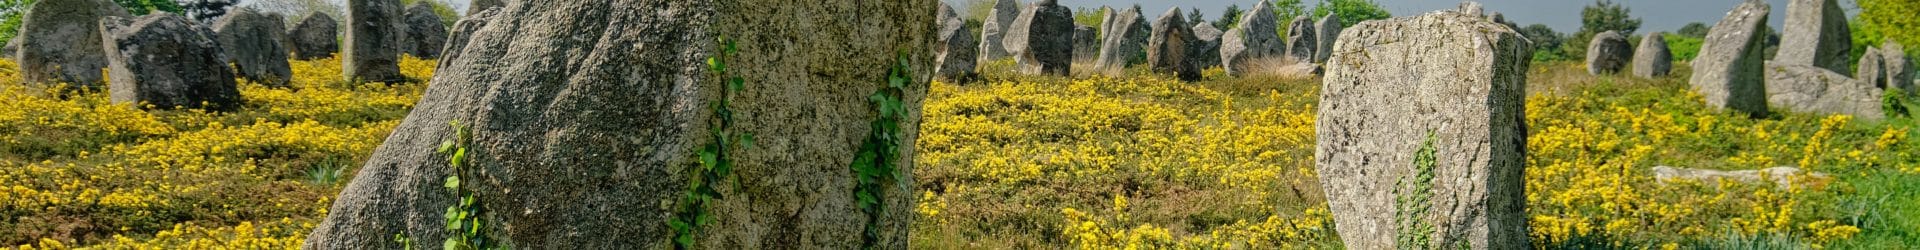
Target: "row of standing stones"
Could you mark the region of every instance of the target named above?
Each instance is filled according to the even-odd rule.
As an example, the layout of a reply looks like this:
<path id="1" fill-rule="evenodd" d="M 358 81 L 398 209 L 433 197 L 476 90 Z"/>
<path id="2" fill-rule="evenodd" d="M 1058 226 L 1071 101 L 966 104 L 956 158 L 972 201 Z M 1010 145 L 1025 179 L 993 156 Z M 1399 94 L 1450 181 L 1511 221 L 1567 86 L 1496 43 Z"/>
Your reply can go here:
<path id="1" fill-rule="evenodd" d="M 1771 5 L 1750 1 L 1739 4 L 1711 29 L 1698 56 L 1693 62 L 1694 72 L 1689 82 L 1694 90 L 1700 93 L 1710 105 L 1734 110 L 1755 117 L 1767 117 L 1769 104 L 1801 112 L 1844 114 L 1867 120 L 1878 120 L 1887 116 L 1882 109 L 1882 98 L 1886 93 L 1916 94 L 1914 86 L 1914 67 L 1901 45 L 1888 40 L 1879 47 L 1867 49 L 1859 63 L 1857 72 L 1848 70 L 1848 60 L 1853 42 L 1842 11 L 1835 0 L 1791 0 L 1789 4 L 1779 52 L 1773 61 L 1765 61 L 1761 49 L 1761 37 Z"/>
<path id="2" fill-rule="evenodd" d="M 63 0 L 59 1 L 40 1 L 28 8 L 18 37 L 8 45 L 26 83 L 66 83 L 85 88 L 98 88 L 104 81 L 112 103 L 142 104 L 161 109 L 181 108 L 232 109 L 241 105 L 243 99 L 238 95 L 236 76 L 271 87 L 288 88 L 293 77 L 289 60 L 306 60 L 331 57 L 341 48 L 335 19 L 323 13 L 314 13 L 304 18 L 289 31 L 280 14 L 260 12 L 251 8 L 237 8 L 209 24 L 198 23 L 173 13 L 157 13 L 135 17 L 113 2 L 104 0 Z M 368 36 L 365 29 L 349 29 L 348 41 L 372 40 L 346 47 L 347 51 L 374 52 L 348 56 L 348 68 L 378 64 L 371 67 L 389 69 L 358 72 L 389 72 L 383 75 L 367 76 L 349 74 L 348 78 L 392 82 L 401 81 L 396 58 L 402 52 L 425 58 L 437 58 L 446 38 L 446 28 L 430 6 L 421 1 L 402 13 L 397 11 L 356 12 L 349 21 L 406 16 L 406 25 L 381 25 L 378 35 Z M 101 70 L 107 71 L 103 80 Z"/>

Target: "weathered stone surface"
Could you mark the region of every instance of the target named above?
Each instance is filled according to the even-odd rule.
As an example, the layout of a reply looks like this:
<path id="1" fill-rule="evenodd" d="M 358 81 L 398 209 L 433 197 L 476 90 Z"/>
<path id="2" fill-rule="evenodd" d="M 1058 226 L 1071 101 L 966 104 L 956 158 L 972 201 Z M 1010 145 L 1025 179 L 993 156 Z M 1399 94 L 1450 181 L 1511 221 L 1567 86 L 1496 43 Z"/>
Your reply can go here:
<path id="1" fill-rule="evenodd" d="M 1885 68 L 1883 71 L 1887 76 L 1891 88 L 1907 90 L 1911 94 L 1920 94 L 1920 89 L 1915 86 L 1916 73 L 1914 64 L 1910 57 L 1908 57 L 1903 46 L 1889 39 L 1890 40 L 1884 40 L 1880 50 Z"/>
<path id="2" fill-rule="evenodd" d="M 1112 30 L 1112 26 L 1116 19 L 1118 14 L 1117 10 L 1111 8 L 1111 7 L 1103 5 L 1098 11 L 1102 12 L 1102 21 L 1099 27 L 1098 26 L 1099 37 L 1097 42 L 1104 42 L 1106 38 Z"/>
<path id="3" fill-rule="evenodd" d="M 1015 0 L 998 0 L 995 4 L 987 17 L 982 21 L 981 46 L 978 50 L 980 57 L 977 61 L 984 62 L 1005 59 L 1011 56 L 1005 47 L 1004 42 L 1007 33 L 1021 12 L 1022 8 Z"/>
<path id="4" fill-rule="evenodd" d="M 1309 63 L 1314 59 L 1319 40 L 1315 37 L 1317 34 L 1314 29 L 1314 25 L 1310 17 L 1306 16 L 1298 16 L 1290 23 L 1290 27 L 1288 31 L 1286 53 L 1291 61 L 1305 63 Z"/>
<path id="5" fill-rule="evenodd" d="M 505 5 L 504 0 L 472 0 L 465 15 L 466 16 L 474 16 L 481 12 L 491 8 L 500 7 L 504 7 Z"/>
<path id="6" fill-rule="evenodd" d="M 1764 26 L 1770 6 L 1764 2 L 1742 2 L 1727 13 L 1726 17 L 1711 28 L 1698 55 L 1692 62 L 1693 73 L 1689 82 L 1692 90 L 1702 95 L 1709 106 L 1730 109 L 1757 117 L 1767 114 L 1766 98 L 1767 88 L 1762 70 L 1764 66 L 1763 55 Z"/>
<path id="7" fill-rule="evenodd" d="M 1457 11 L 1468 15 L 1479 16 L 1485 16 L 1483 5 L 1475 1 L 1463 1 L 1457 5 Z"/>
<path id="8" fill-rule="evenodd" d="M 1886 71 L 1887 66 L 1882 53 L 1877 47 L 1867 47 L 1860 60 L 1856 68 L 1855 78 L 1865 83 L 1864 84 L 1884 89 L 1891 82 Z"/>
<path id="9" fill-rule="evenodd" d="M 499 12 L 498 10 L 488 10 L 465 16 L 451 27 L 449 37 L 447 42 L 448 46 L 444 50 L 436 68 L 448 68 L 452 66 L 447 64 L 453 62 L 457 62 L 466 49 L 471 40 L 473 34 L 488 25 Z M 488 48 L 480 48 L 480 50 L 485 50 Z"/>
<path id="10" fill-rule="evenodd" d="M 289 34 L 289 39 L 294 59 L 307 60 L 331 57 L 339 50 L 337 22 L 330 16 L 322 12 L 315 12 L 299 22 Z"/>
<path id="11" fill-rule="evenodd" d="M 1017 71 L 1029 75 L 1050 74 L 1064 76 L 1070 76 L 1073 47 L 1074 24 L 1071 9 L 1044 0 L 1024 7 L 1007 31 L 1003 46 L 1014 59 Z"/>
<path id="12" fill-rule="evenodd" d="M 1341 239 L 1349 249 L 1421 249 L 1465 247 L 1476 249 L 1529 249 L 1524 174 L 1527 135 L 1524 100 L 1531 46 L 1520 33 L 1482 17 L 1454 11 L 1442 11 L 1422 15 L 1365 22 L 1345 30 L 1326 67 L 1317 120 L 1316 167 Z M 1430 246 L 1396 246 L 1395 235 L 1421 233 L 1406 231 L 1396 222 L 1397 198 L 1430 194 L 1430 210 L 1417 218 L 1432 226 Z M 1435 163 L 1430 191 L 1395 183 L 1412 183 L 1416 172 L 1414 156 L 1431 137 Z"/>
<path id="13" fill-rule="evenodd" d="M 936 19 L 939 25 L 938 36 L 939 42 L 933 47 L 936 64 L 935 76 L 949 81 L 961 79 L 974 74 L 976 66 L 976 44 L 973 40 L 972 33 L 967 27 L 964 20 L 947 5 L 942 3 L 939 8 L 939 13 Z"/>
<path id="14" fill-rule="evenodd" d="M 225 52 L 229 62 L 233 64 L 239 76 L 264 85 L 284 88 L 293 77 L 289 61 L 289 48 L 281 42 L 287 40 L 282 17 L 276 14 L 268 14 L 249 8 L 234 8 L 216 22 L 212 28 Z"/>
<path id="15" fill-rule="evenodd" d="M 795 5 L 790 1 L 752 0 L 552 0 L 537 4 L 510 3 L 474 32 L 464 50 L 436 73 L 415 108 L 372 155 L 338 197 L 305 242 L 307 249 L 400 249 L 393 236 L 404 233 L 415 242 L 436 244 L 448 237 L 442 216 L 455 199 L 441 184 L 450 173 L 447 157 L 434 153 L 441 142 L 453 136 L 449 121 L 472 126 L 462 189 L 476 194 L 492 239 L 522 249 L 669 249 L 673 233 L 667 224 L 687 189 L 701 148 L 716 141 L 709 131 L 722 119 L 708 105 L 725 97 L 734 120 L 728 132 L 755 134 L 756 142 L 725 154 L 733 173 L 714 188 L 724 195 L 705 205 L 714 221 L 696 228 L 695 247 L 706 249 L 861 249 L 863 231 L 871 221 L 878 230 L 873 249 L 905 249 L 917 191 L 913 187 L 915 129 L 899 133 L 896 180 L 882 187 L 886 215 L 875 222 L 862 212 L 853 194 L 858 178 L 849 170 L 877 115 L 867 98 L 880 90 L 901 52 L 915 71 L 902 93 L 900 128 L 917 128 L 932 69 L 936 0 L 886 1 L 824 0 Z M 727 59 L 728 74 L 746 79 L 745 87 L 730 95 L 721 80 L 706 73 L 704 60 L 714 53 L 716 34 L 736 40 L 739 53 Z"/>
<path id="16" fill-rule="evenodd" d="M 1858 119 L 1877 120 L 1884 118 L 1881 103 L 1882 91 L 1866 82 L 1857 80 L 1827 69 L 1807 65 L 1787 64 L 1768 62 L 1765 72 L 1768 98 L 1770 104 L 1796 111 L 1829 114 L 1845 114 L 1854 116 Z"/>
<path id="17" fill-rule="evenodd" d="M 1097 59 L 1098 45 L 1099 41 L 1098 36 L 1098 31 L 1089 26 L 1079 25 L 1074 25 L 1073 39 L 1074 51 L 1073 55 L 1074 61 L 1084 61 L 1091 62 Z"/>
<path id="18" fill-rule="evenodd" d="M 1633 49 L 1624 36 L 1614 31 L 1607 31 L 1594 35 L 1588 46 L 1585 61 L 1588 72 L 1593 75 L 1614 74 L 1623 71 L 1633 55 Z"/>
<path id="19" fill-rule="evenodd" d="M 1828 69 L 1845 75 L 1850 73 L 1852 39 L 1844 11 L 1839 6 L 1836 0 L 1789 0 L 1784 28 L 1780 32 L 1780 39 L 1777 53 L 1773 60 L 1779 63 L 1788 64 L 1811 65 Z"/>
<path id="20" fill-rule="evenodd" d="M 1222 64 L 1229 75 L 1239 76 L 1254 68 L 1253 61 L 1271 57 L 1285 56 L 1286 42 L 1274 32 L 1278 30 L 1278 22 L 1267 1 L 1260 1 L 1250 10 L 1244 13 L 1240 19 L 1238 26 L 1230 29 L 1223 35 L 1221 49 Z"/>
<path id="21" fill-rule="evenodd" d="M 1754 184 L 1763 183 L 1772 183 L 1780 188 L 1803 186 L 1821 186 L 1832 180 L 1828 174 L 1817 172 L 1807 172 L 1795 167 L 1784 166 L 1754 170 L 1745 170 L 1727 171 L 1707 169 L 1697 169 L 1666 166 L 1657 166 L 1652 169 L 1657 181 L 1664 184 L 1684 181 L 1688 181 L 1708 185 L 1717 185 L 1721 180 Z"/>
<path id="22" fill-rule="evenodd" d="M 99 87 L 103 81 L 101 70 L 107 67 L 98 21 L 109 16 L 131 18 L 127 11 L 112 2 L 105 0 L 42 0 L 27 9 L 14 41 L 19 42 L 14 58 L 24 82 L 29 84 L 63 82 L 85 87 Z"/>
<path id="23" fill-rule="evenodd" d="M 1195 66 L 1204 70 L 1208 68 L 1215 67 L 1220 65 L 1220 42 L 1223 32 L 1210 24 L 1211 23 L 1201 22 L 1193 25 L 1192 29 L 1197 39 L 1196 48 L 1189 58 L 1195 62 Z"/>
<path id="24" fill-rule="evenodd" d="M 405 40 L 407 44 L 406 53 L 422 59 L 439 59 L 439 54 L 444 48 L 447 37 L 447 30 L 440 16 L 433 12 L 433 7 L 425 1 L 418 1 L 407 8 L 406 19 L 407 31 Z"/>
<path id="25" fill-rule="evenodd" d="M 1104 74 L 1117 75 L 1128 66 L 1145 61 L 1145 48 L 1151 33 L 1140 9 L 1130 8 L 1114 16 L 1114 20 L 1106 32 L 1098 58 L 1095 63 L 1095 70 Z"/>
<path id="26" fill-rule="evenodd" d="M 109 65 L 109 96 L 113 103 L 145 104 L 155 108 L 168 109 L 177 107 L 197 109 L 225 110 L 239 107 L 241 99 L 233 72 L 228 68 L 219 43 L 209 35 L 214 33 L 181 16 L 165 13 L 158 13 L 130 19 L 113 16 L 104 17 L 99 24 Z"/>
<path id="27" fill-rule="evenodd" d="M 407 30 L 404 22 L 404 15 L 398 0 L 347 0 L 347 29 L 342 61 L 344 78 L 357 81 L 378 82 L 397 82 L 406 81 L 405 76 L 400 73 L 398 62 Z"/>
<path id="28" fill-rule="evenodd" d="M 1660 32 L 1655 32 L 1645 36 L 1639 46 L 1634 52 L 1632 74 L 1639 77 L 1650 78 L 1669 75 L 1672 67 L 1672 54 L 1668 46 L 1664 40 L 1664 34 Z"/>
<path id="29" fill-rule="evenodd" d="M 1337 13 L 1330 12 L 1319 20 L 1316 24 L 1314 29 L 1317 33 L 1315 36 L 1317 43 L 1313 59 L 1313 63 L 1324 63 L 1327 59 L 1339 35 L 1343 28 L 1341 21 Z"/>
<path id="30" fill-rule="evenodd" d="M 1155 72 L 1171 74 L 1185 81 L 1196 81 L 1200 79 L 1200 69 L 1190 57 L 1196 56 L 1197 38 L 1187 24 L 1187 20 L 1178 7 L 1170 9 L 1157 18 L 1152 25 L 1152 34 L 1147 49 L 1149 67 Z"/>

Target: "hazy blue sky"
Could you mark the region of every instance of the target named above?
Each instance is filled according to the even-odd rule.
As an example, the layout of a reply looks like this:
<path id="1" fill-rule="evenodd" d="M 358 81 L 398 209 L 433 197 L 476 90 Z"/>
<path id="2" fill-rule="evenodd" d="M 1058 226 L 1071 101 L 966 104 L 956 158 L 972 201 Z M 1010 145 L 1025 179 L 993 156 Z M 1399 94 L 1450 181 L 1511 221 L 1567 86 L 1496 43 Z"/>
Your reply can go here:
<path id="1" fill-rule="evenodd" d="M 1629 8 L 1632 15 L 1643 20 L 1641 31 L 1671 31 L 1691 22 L 1700 22 L 1711 25 L 1724 16 L 1735 4 L 1745 0 L 1613 0 Z M 1484 0 L 1480 1 L 1488 11 L 1501 12 L 1511 20 L 1522 25 L 1538 23 L 1547 25 L 1565 34 L 1578 30 L 1580 9 L 1594 2 L 1587 0 Z M 1201 9 L 1209 20 L 1216 19 L 1226 6 L 1236 4 L 1247 10 L 1258 1 L 1252 0 L 1221 1 L 1217 0 L 1138 0 L 1128 1 L 1058 0 L 1064 5 L 1075 8 L 1097 8 L 1102 5 L 1124 7 L 1137 3 L 1150 15 L 1157 15 L 1172 7 Z M 1384 6 L 1395 16 L 1413 15 L 1456 6 L 1460 2 L 1456 0 L 1374 0 Z M 1777 30 L 1780 26 L 1787 4 L 1785 0 L 1767 0 L 1772 6 L 1772 13 L 1768 19 Z M 1853 0 L 1840 0 L 1842 6 L 1851 16 L 1858 12 Z M 965 9 L 969 0 L 941 0 L 959 9 Z M 464 10 L 470 0 L 448 0 L 457 8 Z M 1317 0 L 1304 0 L 1310 8 Z M 1032 1 L 1016 0 L 1024 3 Z"/>

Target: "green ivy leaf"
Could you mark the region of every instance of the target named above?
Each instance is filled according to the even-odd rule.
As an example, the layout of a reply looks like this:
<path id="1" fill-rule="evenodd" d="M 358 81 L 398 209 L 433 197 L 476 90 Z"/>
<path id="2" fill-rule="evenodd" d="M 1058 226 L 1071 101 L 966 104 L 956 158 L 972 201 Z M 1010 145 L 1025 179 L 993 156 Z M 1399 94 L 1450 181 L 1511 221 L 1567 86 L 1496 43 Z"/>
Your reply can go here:
<path id="1" fill-rule="evenodd" d="M 723 66 L 720 62 L 717 57 L 707 57 L 707 63 L 709 67 L 710 71 L 719 72 L 723 71 Z"/>
<path id="2" fill-rule="evenodd" d="M 732 91 L 738 91 L 744 88 L 744 79 L 736 76 L 729 79 L 729 85 Z"/>
<path id="3" fill-rule="evenodd" d="M 459 177 L 456 175 L 450 175 L 445 180 L 444 187 L 451 189 L 455 189 L 457 190 L 461 183 Z"/>
<path id="4" fill-rule="evenodd" d="M 718 164 L 718 157 L 717 153 L 711 150 L 702 150 L 699 154 L 702 166 L 707 169 L 711 169 Z"/>
<path id="5" fill-rule="evenodd" d="M 749 149 L 753 147 L 755 140 L 753 133 L 742 133 L 740 141 L 741 147 Z"/>
<path id="6" fill-rule="evenodd" d="M 458 148 L 455 152 L 451 159 L 451 166 L 457 167 L 461 166 L 466 154 L 466 148 Z"/>
<path id="7" fill-rule="evenodd" d="M 448 153 L 455 146 L 455 142 L 451 140 L 447 140 L 442 142 L 436 151 L 436 152 L 441 153 Z"/>
<path id="8" fill-rule="evenodd" d="M 443 249 L 448 250 L 457 250 L 461 249 L 461 243 L 457 237 L 450 237 L 445 241 L 443 243 Z"/>

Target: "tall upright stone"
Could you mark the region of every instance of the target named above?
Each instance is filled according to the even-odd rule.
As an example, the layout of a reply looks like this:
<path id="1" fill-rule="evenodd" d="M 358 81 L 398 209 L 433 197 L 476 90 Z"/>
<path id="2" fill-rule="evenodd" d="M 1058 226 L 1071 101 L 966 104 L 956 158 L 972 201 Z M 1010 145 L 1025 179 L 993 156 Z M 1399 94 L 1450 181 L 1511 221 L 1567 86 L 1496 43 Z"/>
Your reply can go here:
<path id="1" fill-rule="evenodd" d="M 492 8 L 505 6 L 504 0 L 472 0 L 466 12 L 465 16 L 474 16 L 485 10 Z"/>
<path id="2" fill-rule="evenodd" d="M 1878 88 L 1886 88 L 1892 82 L 1886 71 L 1888 67 L 1882 52 L 1878 48 L 1870 46 L 1866 48 L 1856 68 L 1855 78 L 1863 82 L 1864 84 Z"/>
<path id="3" fill-rule="evenodd" d="M 1260 1 L 1250 10 L 1244 13 L 1240 18 L 1237 26 L 1230 29 L 1223 35 L 1221 49 L 1221 62 L 1229 75 L 1240 76 L 1252 69 L 1255 60 L 1284 56 L 1285 41 L 1276 32 L 1278 28 L 1278 22 L 1268 1 Z"/>
<path id="4" fill-rule="evenodd" d="M 1099 41 L 1098 36 L 1098 31 L 1089 26 L 1079 25 L 1074 25 L 1073 40 L 1074 49 L 1073 60 L 1077 62 L 1082 61 L 1091 62 L 1097 59 L 1098 45 Z"/>
<path id="5" fill-rule="evenodd" d="M 1095 66 L 1096 71 L 1104 74 L 1117 75 L 1127 67 L 1145 60 L 1145 49 L 1151 32 L 1144 17 L 1138 8 L 1130 8 L 1115 15 L 1112 23 L 1106 32 Z"/>
<path id="6" fill-rule="evenodd" d="M 1330 12 L 1319 20 L 1315 26 L 1317 43 L 1313 59 L 1313 63 L 1323 63 L 1327 60 L 1338 37 L 1343 28 L 1341 21 L 1337 13 Z"/>
<path id="7" fill-rule="evenodd" d="M 106 0 L 41 0 L 28 7 L 14 41 L 19 45 L 13 56 L 24 83 L 32 84 L 61 82 L 83 87 L 99 87 L 103 81 L 101 70 L 108 66 L 98 22 L 107 16 L 131 18 L 127 11 L 114 3 Z"/>
<path id="8" fill-rule="evenodd" d="M 1197 39 L 1196 48 L 1189 58 L 1195 62 L 1197 67 L 1204 70 L 1208 68 L 1215 67 L 1220 65 L 1220 59 L 1219 55 L 1220 47 L 1220 39 L 1224 33 L 1210 24 L 1205 22 L 1195 23 L 1192 29 Z"/>
<path id="9" fill-rule="evenodd" d="M 977 45 L 973 40 L 972 33 L 967 27 L 964 19 L 952 10 L 952 8 L 942 2 L 939 6 L 939 12 L 936 18 L 939 26 L 938 35 L 938 41 L 933 48 L 936 63 L 935 76 L 950 81 L 958 80 L 974 74 L 976 66 L 975 62 Z"/>
<path id="10" fill-rule="evenodd" d="M 1863 120 L 1879 120 L 1886 117 L 1882 109 L 1882 90 L 1867 83 L 1827 69 L 1808 65 L 1792 64 L 1783 64 L 1770 62 L 1765 71 L 1769 104 L 1791 110 L 1827 114 L 1847 114 Z"/>
<path id="11" fill-rule="evenodd" d="M 323 12 L 314 12 L 300 21 L 289 34 L 290 45 L 292 49 L 293 59 L 308 60 L 331 57 L 338 52 L 339 47 L 337 21 Z"/>
<path id="12" fill-rule="evenodd" d="M 1099 40 L 1096 42 L 1104 42 L 1106 38 L 1112 30 L 1111 26 L 1117 20 L 1118 11 L 1108 6 L 1102 5 L 1099 10 L 1102 15 L 1102 22 L 1098 28 L 1099 36 Z"/>
<path id="13" fill-rule="evenodd" d="M 1915 86 L 1916 72 L 1915 66 L 1913 61 L 1905 52 L 1905 48 L 1900 44 L 1889 39 L 1883 41 L 1882 46 L 1878 49 L 1880 50 L 1885 68 L 1883 71 L 1889 81 L 1888 85 L 1892 88 L 1907 90 L 1909 94 L 1920 94 L 1920 86 Z"/>
<path id="14" fill-rule="evenodd" d="M 1845 12 L 1841 9 L 1836 0 L 1789 0 L 1784 29 L 1780 30 L 1780 41 L 1777 53 L 1773 60 L 1783 64 L 1811 65 L 1839 72 L 1843 75 L 1850 74 L 1852 39 Z"/>
<path id="15" fill-rule="evenodd" d="M 1529 245 L 1524 178 L 1527 136 L 1524 101 L 1531 47 L 1522 34 L 1485 18 L 1456 11 L 1442 11 L 1421 15 L 1365 22 L 1346 30 L 1327 63 L 1317 120 L 1316 166 L 1339 235 L 1348 249 L 1526 249 Z M 1424 246 L 1397 245 L 1397 235 L 1423 235 L 1432 241 Z M 1428 156 L 1429 165 L 1420 164 L 1422 154 Z M 1415 223 L 1426 226 L 1428 230 L 1415 230 Z M 1404 215 L 1418 220 L 1402 220 Z"/>
<path id="16" fill-rule="evenodd" d="M 239 107 L 241 99 L 233 72 L 228 67 L 220 45 L 213 36 L 213 32 L 181 16 L 168 13 L 156 13 L 132 19 L 108 16 L 98 23 L 103 34 L 103 46 L 109 62 L 109 95 L 112 103 L 167 109 L 178 107 L 196 109 L 229 110 Z"/>
<path id="17" fill-rule="evenodd" d="M 1199 56 L 1195 52 L 1198 40 L 1186 23 L 1187 21 L 1178 7 L 1170 9 L 1155 20 L 1152 26 L 1152 32 L 1147 49 L 1149 67 L 1156 72 L 1173 74 L 1183 81 L 1196 81 L 1200 79 L 1200 69 L 1190 57 Z"/>
<path id="18" fill-rule="evenodd" d="M 405 53 L 424 59 L 438 59 L 447 39 L 447 30 L 440 16 L 434 13 L 434 8 L 425 1 L 417 1 L 406 9 L 406 46 Z"/>
<path id="19" fill-rule="evenodd" d="M 1071 10 L 1050 0 L 1042 0 L 1024 7 L 1007 31 L 1003 45 L 1009 54 L 1014 58 L 1017 71 L 1030 75 L 1049 74 L 1064 76 L 1070 75 L 1073 47 L 1074 24 Z"/>
<path id="20" fill-rule="evenodd" d="M 1615 31 L 1606 31 L 1593 36 L 1591 41 L 1588 45 L 1585 61 L 1589 73 L 1593 75 L 1614 74 L 1623 71 L 1633 56 L 1633 49 L 1624 36 Z"/>
<path id="21" fill-rule="evenodd" d="M 418 104 L 371 155 L 305 240 L 305 249 L 402 249 L 394 235 L 405 235 L 418 244 L 438 244 L 449 237 L 444 213 L 462 200 L 442 185 L 448 176 L 461 176 L 459 189 L 472 193 L 488 239 L 503 245 L 527 249 L 670 249 L 678 236 L 668 221 L 692 217 L 694 208 L 711 221 L 697 225 L 686 236 L 695 249 L 905 249 L 917 195 L 914 178 L 916 130 L 870 131 L 881 116 L 868 97 L 884 92 L 898 95 L 898 128 L 920 128 L 920 110 L 928 90 L 936 33 L 934 0 L 887 1 L 825 0 L 797 4 L 784 0 L 549 0 L 508 4 L 472 33 L 467 46 L 434 74 Z M 863 147 L 884 142 L 899 146 L 876 159 L 897 164 L 865 186 L 851 168 Z M 758 140 L 715 157 L 734 167 L 716 178 L 695 170 L 709 145 L 740 145 L 738 136 L 714 136 L 715 129 L 732 134 L 753 134 Z M 738 53 L 726 58 L 726 75 L 747 79 L 736 91 L 706 69 L 720 34 L 736 42 Z M 444 154 L 436 153 L 442 142 L 459 137 L 466 130 L 466 164 L 454 172 Z M 908 81 L 898 89 L 887 88 L 890 68 L 906 63 Z M 854 192 L 874 192 L 885 210 L 865 210 Z M 708 188 L 720 195 L 698 198 L 689 191 Z M 708 104 L 728 100 L 723 113 Z M 467 130 L 449 126 L 455 120 Z"/>
<path id="22" fill-rule="evenodd" d="M 398 0 L 347 0 L 347 29 L 342 63 L 344 78 L 355 81 L 378 82 L 400 82 L 406 80 L 398 65 L 407 29 L 404 20 L 404 13 Z"/>
<path id="23" fill-rule="evenodd" d="M 1748 1 L 1738 5 L 1728 12 L 1724 18 L 1711 28 L 1698 55 L 1692 60 L 1693 72 L 1689 82 L 1692 90 L 1702 95 L 1709 106 L 1730 109 L 1756 117 L 1766 116 L 1767 112 L 1766 98 L 1767 88 L 1762 70 L 1764 61 L 1763 53 L 1764 27 L 1770 6 L 1764 2 Z"/>
<path id="24" fill-rule="evenodd" d="M 250 8 L 234 8 L 214 23 L 212 30 L 218 34 L 218 39 L 226 54 L 239 76 L 264 85 L 276 87 L 285 87 L 292 78 L 292 72 L 289 60 L 289 48 L 281 42 L 286 40 L 285 26 L 280 15 L 264 13 Z"/>
<path id="25" fill-rule="evenodd" d="M 1645 78 L 1665 76 L 1670 73 L 1672 66 L 1672 54 L 1668 45 L 1664 40 L 1664 33 L 1660 32 L 1654 32 L 1645 36 L 1637 49 L 1635 49 L 1632 66 L 1632 75 Z"/>
<path id="26" fill-rule="evenodd" d="M 1319 41 L 1316 37 L 1315 26 L 1309 16 L 1296 16 L 1290 23 L 1287 38 L 1287 45 L 1286 54 L 1291 61 L 1299 63 L 1309 63 L 1314 60 Z"/>
<path id="27" fill-rule="evenodd" d="M 980 57 L 977 61 L 984 62 L 1005 59 L 1011 56 L 1003 44 L 1007 32 L 1019 15 L 1022 7 L 1015 0 L 997 0 L 990 11 L 988 16 L 983 20 L 980 46 L 978 50 Z"/>

